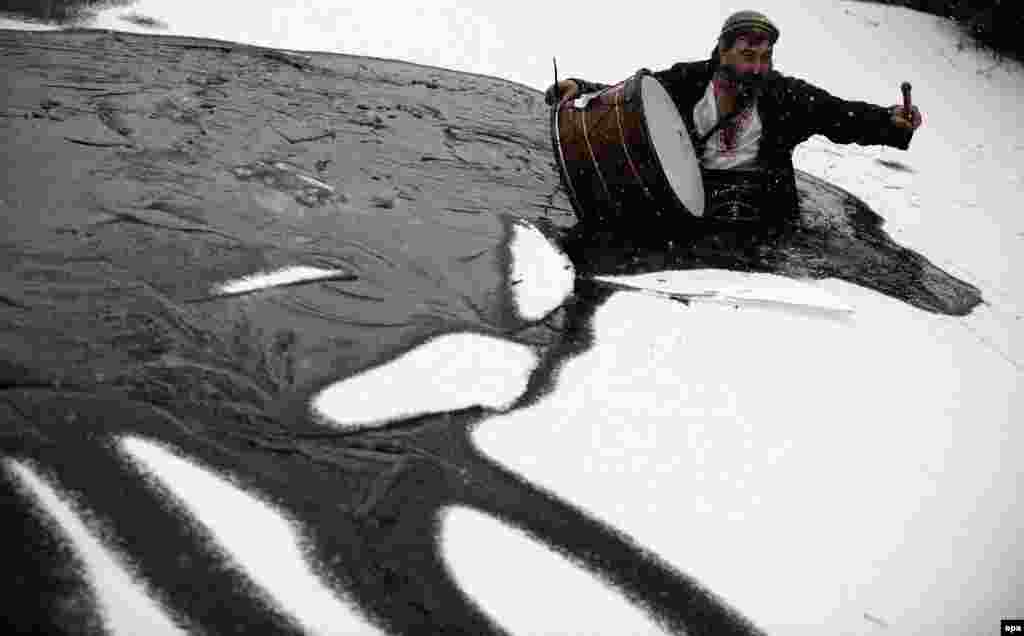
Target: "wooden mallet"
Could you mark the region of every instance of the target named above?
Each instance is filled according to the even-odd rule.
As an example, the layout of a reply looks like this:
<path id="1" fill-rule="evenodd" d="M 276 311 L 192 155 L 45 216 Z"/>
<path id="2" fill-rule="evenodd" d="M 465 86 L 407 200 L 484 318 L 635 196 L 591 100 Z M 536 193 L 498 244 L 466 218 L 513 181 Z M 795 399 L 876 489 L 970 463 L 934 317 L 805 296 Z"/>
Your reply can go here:
<path id="1" fill-rule="evenodd" d="M 912 87 L 909 82 L 904 81 L 901 85 L 901 90 L 903 98 L 903 104 L 904 114 L 908 121 L 913 122 L 911 93 Z"/>

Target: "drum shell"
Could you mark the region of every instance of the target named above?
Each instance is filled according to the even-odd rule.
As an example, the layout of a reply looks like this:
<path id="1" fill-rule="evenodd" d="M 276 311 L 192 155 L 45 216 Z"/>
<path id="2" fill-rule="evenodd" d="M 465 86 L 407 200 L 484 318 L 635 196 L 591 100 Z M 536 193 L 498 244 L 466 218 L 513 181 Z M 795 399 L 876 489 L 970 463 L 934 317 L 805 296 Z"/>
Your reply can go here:
<path id="1" fill-rule="evenodd" d="M 552 111 L 552 141 L 563 181 L 578 218 L 583 222 L 605 225 L 627 225 L 681 216 L 693 218 L 666 178 L 646 121 L 641 87 L 644 75 L 638 74 L 594 96 L 584 108 L 576 108 L 570 99 L 564 101 Z"/>

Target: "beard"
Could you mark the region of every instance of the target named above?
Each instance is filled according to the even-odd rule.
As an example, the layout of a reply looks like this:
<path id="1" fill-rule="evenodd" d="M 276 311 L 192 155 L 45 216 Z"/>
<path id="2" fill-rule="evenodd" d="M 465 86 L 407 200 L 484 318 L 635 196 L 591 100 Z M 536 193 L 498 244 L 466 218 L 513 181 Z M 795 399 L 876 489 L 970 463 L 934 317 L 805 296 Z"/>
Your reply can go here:
<path id="1" fill-rule="evenodd" d="M 769 79 L 774 73 L 770 71 L 765 73 L 742 72 L 737 69 L 735 65 L 729 64 L 721 64 L 718 71 L 724 81 L 733 87 L 739 100 L 745 102 L 751 102 L 763 93 Z"/>

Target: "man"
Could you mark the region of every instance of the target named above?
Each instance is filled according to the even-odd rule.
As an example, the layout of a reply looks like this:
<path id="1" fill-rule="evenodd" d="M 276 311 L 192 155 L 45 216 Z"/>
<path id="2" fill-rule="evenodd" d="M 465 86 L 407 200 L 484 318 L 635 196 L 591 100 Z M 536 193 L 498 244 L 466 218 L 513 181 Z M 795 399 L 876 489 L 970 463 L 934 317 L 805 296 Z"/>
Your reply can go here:
<path id="1" fill-rule="evenodd" d="M 669 69 L 653 73 L 671 96 L 689 131 L 700 165 L 706 193 L 705 219 L 732 221 L 754 221 L 774 226 L 799 211 L 792 155 L 794 147 L 817 133 L 836 143 L 889 146 L 907 150 L 914 131 L 921 125 L 922 117 L 916 106 L 907 113 L 902 105 L 886 108 L 868 103 L 842 100 L 804 81 L 773 72 L 772 53 L 780 31 L 765 15 L 754 11 L 741 11 L 727 18 L 709 60 L 675 64 Z M 571 77 L 547 89 L 546 100 L 549 104 L 608 87 Z"/>

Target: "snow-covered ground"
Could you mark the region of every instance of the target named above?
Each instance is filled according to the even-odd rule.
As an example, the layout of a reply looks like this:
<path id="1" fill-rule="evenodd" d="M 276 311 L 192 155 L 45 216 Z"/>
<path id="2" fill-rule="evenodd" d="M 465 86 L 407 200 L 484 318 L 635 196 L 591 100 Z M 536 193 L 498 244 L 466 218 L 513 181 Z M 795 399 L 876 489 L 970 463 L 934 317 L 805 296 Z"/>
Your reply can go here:
<path id="1" fill-rule="evenodd" d="M 1024 351 L 1024 287 L 1014 281 L 1024 259 L 1024 220 L 1018 210 L 1024 187 L 1024 140 L 1018 132 L 1019 105 L 1024 102 L 1024 75 L 1019 67 L 958 46 L 959 36 L 938 18 L 895 8 L 834 0 L 800 3 L 766 0 L 758 3 L 781 27 L 776 66 L 845 98 L 897 104 L 900 81 L 910 81 L 925 120 L 909 151 L 836 145 L 817 138 L 797 149 L 796 166 L 852 191 L 877 211 L 896 240 L 982 290 L 986 303 L 964 318 L 930 314 L 878 293 L 836 280 L 807 283 L 852 309 L 839 317 L 787 311 L 780 307 L 702 303 L 686 306 L 643 292 L 618 291 L 594 317 L 595 345 L 563 366 L 555 389 L 531 406 L 492 418 L 473 437 L 485 454 L 621 531 L 704 584 L 772 634 L 840 633 L 987 633 L 1003 618 L 1024 616 L 1024 551 L 1017 541 L 1024 514 L 1016 492 L 1024 482 L 1024 393 L 1019 389 Z M 492 3 L 475 7 L 338 9 L 333 2 L 302 2 L 285 11 L 255 4 L 242 15 L 205 3 L 144 0 L 130 10 L 168 22 L 172 33 L 215 37 L 302 50 L 328 50 L 395 58 L 496 75 L 542 88 L 549 82 L 551 55 L 558 56 L 560 74 L 614 83 L 643 66 L 655 69 L 707 55 L 723 17 L 742 7 L 727 3 L 633 3 L 629 19 L 586 3 Z M 561 557 L 493 519 L 456 509 L 444 518 L 445 553 L 454 575 L 485 611 L 517 633 L 537 633 L 538 625 L 520 621 L 544 595 L 601 597 L 590 586 L 566 584 L 576 576 Z M 445 383 L 432 382 L 432 365 L 391 363 L 408 386 L 430 387 L 430 399 L 393 389 L 396 379 L 382 368 L 351 380 L 386 411 L 360 413 L 364 426 L 412 412 L 465 406 L 465 395 L 503 405 L 512 397 L 478 395 L 480 379 L 500 376 L 471 366 L 495 355 L 465 351 L 475 343 L 494 348 L 490 340 L 465 338 L 449 362 L 468 361 L 465 377 L 449 366 Z M 612 634 L 649 632 L 647 617 L 579 597 L 591 623 Z M 560 263 L 548 248 L 524 239 L 521 257 Z M 142 30 L 118 19 L 124 8 L 101 14 L 96 26 Z M 693 284 L 692 274 L 663 273 L 657 289 Z M 517 291 L 524 314 L 538 311 L 526 302 L 536 277 L 525 276 Z M 509 371 L 517 387 L 530 359 L 516 355 Z M 737 276 L 725 282 L 757 291 L 757 279 Z M 406 408 L 397 401 L 405 395 L 420 401 Z M 495 391 L 510 383 L 484 382 Z M 479 568 L 484 556 L 492 581 Z"/>

